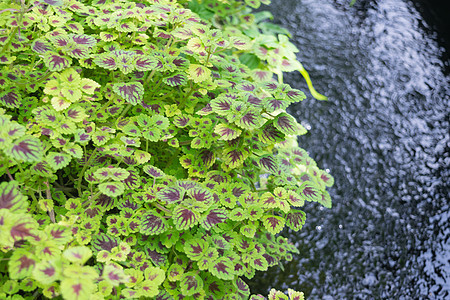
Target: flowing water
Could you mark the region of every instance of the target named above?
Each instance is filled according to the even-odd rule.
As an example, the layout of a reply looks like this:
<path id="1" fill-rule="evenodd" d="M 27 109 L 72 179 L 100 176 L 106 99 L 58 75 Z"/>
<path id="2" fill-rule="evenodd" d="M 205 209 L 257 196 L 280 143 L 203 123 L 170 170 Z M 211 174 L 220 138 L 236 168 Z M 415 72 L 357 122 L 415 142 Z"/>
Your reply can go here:
<path id="1" fill-rule="evenodd" d="M 274 267 L 265 274 L 258 274 L 251 282 L 252 291 L 267 294 L 268 287 L 285 290 L 289 287 L 303 291 L 308 299 L 450 299 L 450 275 L 449 172 L 450 159 L 449 60 L 440 35 L 420 12 L 420 3 L 404 0 L 358 1 L 353 8 L 347 4 L 351 1 L 313 0 L 272 0 L 271 9 L 275 19 L 293 34 L 292 40 L 300 50 L 298 57 L 310 74 L 317 90 L 330 98 L 328 102 L 315 101 L 307 92 L 309 98 L 289 109 L 304 126 L 311 127 L 310 133 L 299 138 L 300 145 L 307 150 L 323 169 L 329 169 L 335 178 L 335 185 L 330 191 L 333 201 L 333 209 L 329 210 L 310 203 L 305 208 L 307 215 L 306 224 L 299 233 L 288 233 L 301 251 L 292 262 L 284 265 L 284 272 Z M 288 75 L 285 80 L 294 87 L 308 92 L 300 73 Z"/>

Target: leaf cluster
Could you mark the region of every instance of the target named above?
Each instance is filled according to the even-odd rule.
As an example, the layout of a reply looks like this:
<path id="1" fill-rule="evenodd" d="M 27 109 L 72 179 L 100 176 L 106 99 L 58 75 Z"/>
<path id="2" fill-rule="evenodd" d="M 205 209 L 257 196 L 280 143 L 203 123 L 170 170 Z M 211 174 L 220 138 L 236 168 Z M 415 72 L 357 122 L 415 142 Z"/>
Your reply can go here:
<path id="1" fill-rule="evenodd" d="M 334 184 L 331 175 L 320 169 L 306 151 L 297 145 L 296 138 L 308 131 L 285 110 L 291 104 L 307 98 L 303 93 L 282 82 L 283 72 L 296 70 L 300 66 L 294 55 L 298 50 L 289 42 L 284 29 L 263 21 L 271 16 L 266 13 L 252 13 L 251 9 L 270 2 L 257 0 L 188 1 L 38 0 L 0 3 L 0 272 L 0 299 L 32 299 L 37 293 L 51 299 L 60 296 L 66 299 L 145 299 L 248 299 L 251 293 L 243 278 L 251 279 L 257 271 L 265 271 L 298 253 L 295 245 L 279 234 L 283 229 L 299 231 L 307 217 L 301 208 L 306 202 L 316 202 L 329 208 L 332 202 L 326 188 Z M 304 299 L 302 294 L 289 290 L 288 295 L 272 290 L 268 299 Z M 265 299 L 259 295 L 253 295 L 250 299 Z"/>

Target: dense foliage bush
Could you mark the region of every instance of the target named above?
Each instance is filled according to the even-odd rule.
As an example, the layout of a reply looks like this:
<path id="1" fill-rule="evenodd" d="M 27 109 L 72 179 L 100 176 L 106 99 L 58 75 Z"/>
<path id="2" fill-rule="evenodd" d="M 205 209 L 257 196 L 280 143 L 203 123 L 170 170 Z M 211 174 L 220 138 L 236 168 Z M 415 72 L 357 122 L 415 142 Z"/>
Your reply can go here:
<path id="1" fill-rule="evenodd" d="M 2 1 L 0 10 L 0 299 L 35 299 L 40 297 L 74 299 L 156 298 L 161 299 L 248 299 L 251 293 L 242 277 L 252 278 L 257 270 L 264 271 L 297 253 L 297 247 L 279 234 L 286 226 L 297 232 L 305 222 L 305 213 L 299 209 L 307 200 L 331 207 L 330 197 L 325 189 L 333 184 L 333 177 L 319 169 L 304 149 L 297 146 L 296 136 L 307 132 L 286 110 L 289 104 L 303 100 L 306 95 L 282 82 L 282 72 L 303 70 L 295 55 L 298 50 L 290 43 L 284 30 L 264 20 L 271 16 L 267 12 L 251 13 L 263 0 L 228 1 L 114 0 L 78 1 L 74 0 Z M 269 299 L 288 299 L 285 294 L 272 290 Z M 303 294 L 289 290 L 289 299 L 301 299 Z M 251 299 L 265 299 L 258 294 Z"/>

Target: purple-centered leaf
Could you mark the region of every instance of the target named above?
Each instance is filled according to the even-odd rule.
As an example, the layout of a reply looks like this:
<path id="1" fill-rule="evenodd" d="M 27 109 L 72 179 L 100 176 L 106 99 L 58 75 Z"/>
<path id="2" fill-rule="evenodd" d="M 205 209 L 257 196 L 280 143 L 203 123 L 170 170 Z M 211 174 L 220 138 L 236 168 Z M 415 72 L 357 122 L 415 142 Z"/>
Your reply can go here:
<path id="1" fill-rule="evenodd" d="M 31 49 L 35 52 L 39 53 L 40 54 L 45 54 L 45 53 L 53 50 L 53 48 L 51 44 L 44 40 L 40 39 L 35 39 L 37 40 L 34 40 L 31 46 Z"/>
<path id="2" fill-rule="evenodd" d="M 260 167 L 269 172 L 274 174 L 277 173 L 278 169 L 277 163 L 275 159 L 272 155 L 264 155 L 259 158 L 258 163 Z"/>
<path id="3" fill-rule="evenodd" d="M 304 100 L 306 98 L 305 94 L 301 91 L 296 89 L 292 89 L 286 93 L 286 95 L 290 100 L 292 102 L 296 102 Z"/>
<path id="4" fill-rule="evenodd" d="M 317 202 L 322 199 L 321 198 L 321 193 L 319 189 L 312 183 L 308 181 L 305 181 L 300 187 L 297 192 L 304 200 Z"/>
<path id="5" fill-rule="evenodd" d="M 91 245 L 94 250 L 99 251 L 103 250 L 110 251 L 113 249 L 111 248 L 117 247 L 119 243 L 117 238 L 111 236 L 104 233 L 99 233 L 92 238 Z"/>
<path id="6" fill-rule="evenodd" d="M 6 154 L 10 157 L 20 161 L 31 162 L 37 162 L 41 160 L 43 155 L 43 151 L 41 143 L 39 139 L 35 137 L 29 136 L 23 136 L 16 140 L 12 143 L 8 145 L 4 150 Z"/>
<path id="7" fill-rule="evenodd" d="M 173 216 L 172 214 L 173 221 L 178 231 L 179 230 L 186 230 L 196 225 L 199 221 L 199 217 L 198 213 L 188 208 L 181 206 L 177 206 L 173 211 Z"/>
<path id="8" fill-rule="evenodd" d="M 322 205 L 327 208 L 331 208 L 332 207 L 332 203 L 331 198 L 328 192 L 326 191 L 321 191 L 318 202 Z"/>
<path id="9" fill-rule="evenodd" d="M 268 123 L 263 127 L 262 131 L 258 134 L 260 141 L 266 144 L 274 144 L 285 140 L 285 134 L 280 131 L 276 128 L 274 127 L 272 123 Z"/>
<path id="10" fill-rule="evenodd" d="M 165 201 L 170 204 L 171 203 L 177 203 L 183 200 L 185 192 L 184 189 L 182 189 L 178 187 L 170 187 L 164 189 L 157 193 L 157 196 L 160 200 Z"/>
<path id="11" fill-rule="evenodd" d="M 224 161 L 228 164 L 230 168 L 236 168 L 240 166 L 248 156 L 249 154 L 249 150 L 247 149 L 235 149 L 225 148 L 223 152 L 224 156 Z"/>
<path id="12" fill-rule="evenodd" d="M 248 286 L 242 279 L 238 277 L 233 283 L 237 291 L 241 298 L 246 299 L 250 296 L 250 290 Z"/>
<path id="13" fill-rule="evenodd" d="M 42 161 L 35 164 L 31 167 L 31 172 L 40 176 L 45 177 L 52 177 L 52 176 L 54 172 L 51 168 L 50 164 L 45 161 Z"/>
<path id="14" fill-rule="evenodd" d="M 260 121 L 261 123 L 260 115 L 257 111 L 253 111 L 251 110 L 244 113 L 244 115 L 237 120 L 236 125 L 244 129 L 252 130 L 260 127 Z"/>
<path id="15" fill-rule="evenodd" d="M 225 280 L 230 280 L 234 278 L 234 271 L 233 264 L 228 257 L 220 257 L 210 265 L 208 269 L 211 273 L 211 274 L 220 279 Z"/>
<path id="16" fill-rule="evenodd" d="M 69 155 L 64 153 L 51 152 L 47 154 L 46 160 L 54 170 L 58 170 L 63 168 L 67 166 L 70 162 L 72 158 L 73 157 Z"/>
<path id="17" fill-rule="evenodd" d="M 99 183 L 98 189 L 99 187 L 99 191 L 105 195 L 112 197 L 116 197 L 122 195 L 125 190 L 125 187 L 123 183 L 121 182 L 105 182 L 100 184 Z"/>
<path id="18" fill-rule="evenodd" d="M 173 87 L 176 86 L 185 85 L 187 81 L 187 76 L 181 73 L 177 73 L 165 78 L 164 76 L 163 81 L 163 82 L 168 85 Z"/>
<path id="19" fill-rule="evenodd" d="M 12 181 L 8 182 L 2 182 L 0 185 L 0 209 L 8 209 L 12 212 L 18 213 L 25 212 L 28 205 L 27 197 L 22 194 L 19 189 L 18 185 L 16 181 Z"/>
<path id="20" fill-rule="evenodd" d="M 190 271 L 182 275 L 180 282 L 180 287 L 181 293 L 185 296 L 192 296 L 197 293 L 203 292 L 203 281 L 197 272 Z"/>
<path id="21" fill-rule="evenodd" d="M 135 189 L 139 188 L 140 184 L 140 178 L 136 171 L 132 170 L 128 170 L 129 174 L 127 178 L 123 179 L 125 180 L 123 181 L 127 188 L 132 190 Z"/>
<path id="22" fill-rule="evenodd" d="M 82 34 L 78 34 L 80 35 L 75 35 L 71 36 L 71 38 L 75 44 L 82 46 L 89 47 L 93 47 L 95 46 L 97 42 L 95 38 L 93 36 Z"/>
<path id="23" fill-rule="evenodd" d="M 264 216 L 262 219 L 263 224 L 267 231 L 275 235 L 276 234 L 280 232 L 284 227 L 285 223 L 285 219 L 281 217 L 277 216 Z"/>
<path id="24" fill-rule="evenodd" d="M 68 68 L 71 64 L 71 59 L 67 57 L 58 54 L 54 52 L 47 52 L 44 56 L 44 62 L 47 67 L 49 71 L 56 72 L 61 71 Z"/>
<path id="25" fill-rule="evenodd" d="M 8 269 L 11 279 L 22 279 L 31 275 L 36 263 L 36 257 L 31 253 L 23 249 L 16 249 L 8 260 Z"/>
<path id="26" fill-rule="evenodd" d="M 14 86 L 13 88 L 11 88 L 7 91 L 0 93 L 0 105 L 2 105 L 8 108 L 19 108 L 21 104 L 21 96 L 19 92 L 14 90 Z"/>
<path id="27" fill-rule="evenodd" d="M 296 207 L 300 207 L 304 205 L 304 198 L 299 196 L 296 192 L 292 191 L 288 191 L 287 196 L 289 204 Z"/>
<path id="28" fill-rule="evenodd" d="M 203 257 L 205 253 L 208 248 L 208 244 L 205 240 L 196 238 L 194 238 L 189 240 L 185 242 L 184 249 L 185 253 L 191 260 L 196 261 L 200 260 Z"/>
<path id="29" fill-rule="evenodd" d="M 141 221 L 139 229 L 140 233 L 146 235 L 158 235 L 162 233 L 168 229 L 168 227 L 167 223 L 162 216 L 155 212 L 148 212 L 141 217 Z"/>
<path id="30" fill-rule="evenodd" d="M 277 116 L 273 123 L 274 126 L 283 133 L 287 135 L 296 135 L 298 132 L 298 124 L 294 118 L 292 116 L 285 113 L 281 113 L 281 114 Z"/>
<path id="31" fill-rule="evenodd" d="M 157 60 L 154 57 L 141 55 L 136 55 L 134 58 L 134 65 L 137 71 L 146 71 L 155 69 L 157 64 Z"/>
<path id="32" fill-rule="evenodd" d="M 113 91 L 124 99 L 129 103 L 133 105 L 139 104 L 142 99 L 144 93 L 144 89 L 141 83 L 137 82 L 129 82 L 127 83 L 115 83 L 113 86 Z"/>
<path id="33" fill-rule="evenodd" d="M 105 54 L 103 54 L 96 57 L 93 61 L 93 62 L 99 66 L 109 70 L 113 70 L 117 69 L 118 65 L 117 58 L 111 54 L 109 53 Z"/>
<path id="34" fill-rule="evenodd" d="M 231 99 L 223 98 L 225 97 L 221 97 L 219 98 L 213 99 L 210 103 L 212 110 L 216 113 L 222 116 L 226 116 L 229 112 L 231 110 L 232 104 L 233 103 Z"/>
<path id="35" fill-rule="evenodd" d="M 145 173 L 146 173 L 150 176 L 154 178 L 160 178 L 166 176 L 166 175 L 163 171 L 156 167 L 151 165 L 146 165 L 142 168 Z"/>
<path id="36" fill-rule="evenodd" d="M 243 131 L 238 128 L 237 128 L 232 125 L 226 124 L 220 123 L 222 124 L 217 124 L 215 128 L 214 127 L 214 132 L 220 136 L 219 140 L 232 140 L 238 137 L 242 132 Z"/>
<path id="37" fill-rule="evenodd" d="M 291 209 L 291 211 L 287 214 L 286 215 L 286 225 L 290 228 L 295 231 L 299 231 L 305 223 L 306 217 L 306 215 L 304 211 Z"/>
<path id="38" fill-rule="evenodd" d="M 201 220 L 201 226 L 207 230 L 209 230 L 214 226 L 221 223 L 225 223 L 228 218 L 227 216 L 227 212 L 223 209 L 217 208 L 213 208 L 204 213 Z"/>

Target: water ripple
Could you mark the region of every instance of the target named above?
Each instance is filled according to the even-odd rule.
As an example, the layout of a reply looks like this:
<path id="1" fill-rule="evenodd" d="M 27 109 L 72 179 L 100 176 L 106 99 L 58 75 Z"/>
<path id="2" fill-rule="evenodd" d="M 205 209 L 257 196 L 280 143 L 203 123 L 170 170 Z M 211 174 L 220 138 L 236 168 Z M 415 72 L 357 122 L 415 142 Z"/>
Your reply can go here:
<path id="1" fill-rule="evenodd" d="M 329 168 L 335 177 L 335 186 L 331 191 L 334 206 L 330 211 L 310 204 L 306 209 L 308 221 L 300 233 L 290 233 L 300 250 L 300 255 L 287 265 L 284 272 L 274 269 L 269 275 L 259 274 L 252 285 L 253 291 L 265 293 L 268 286 L 283 289 L 290 287 L 305 291 L 309 299 L 442 299 L 450 297 L 450 259 L 449 196 L 450 154 L 449 77 L 444 74 L 448 62 L 442 60 L 444 49 L 437 43 L 437 35 L 420 15 L 411 1 L 401 0 L 358 1 L 354 9 L 348 6 L 348 1 L 272 0 L 273 13 L 293 34 L 293 39 L 300 51 L 298 57 L 309 71 L 316 89 L 330 97 L 328 102 L 313 101 L 312 97 L 293 107 L 291 111 L 302 124 L 311 125 L 311 133 L 300 138 L 299 142 L 317 161 L 322 168 Z M 286 80 L 293 86 L 306 91 L 307 87 L 300 74 L 290 74 Z"/>

